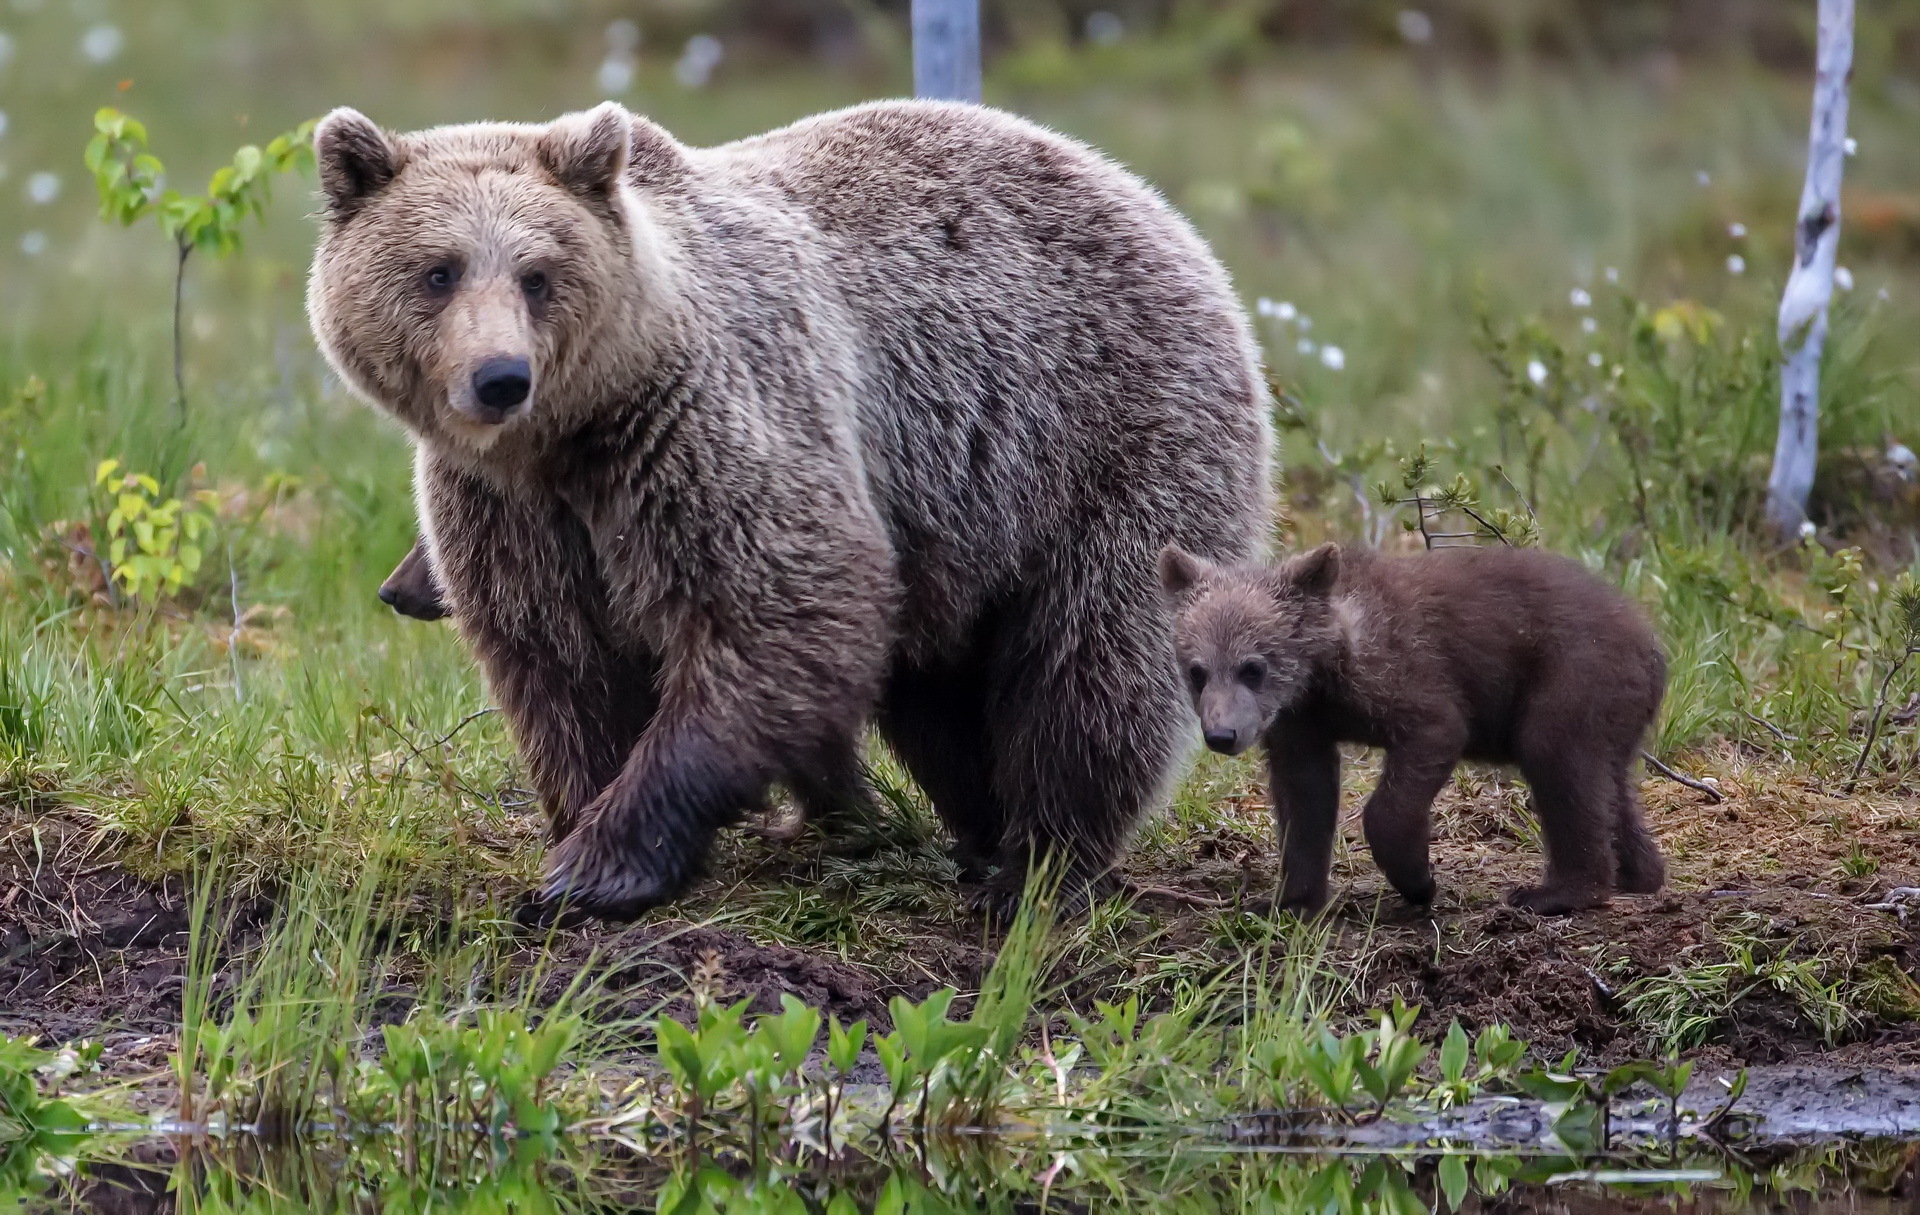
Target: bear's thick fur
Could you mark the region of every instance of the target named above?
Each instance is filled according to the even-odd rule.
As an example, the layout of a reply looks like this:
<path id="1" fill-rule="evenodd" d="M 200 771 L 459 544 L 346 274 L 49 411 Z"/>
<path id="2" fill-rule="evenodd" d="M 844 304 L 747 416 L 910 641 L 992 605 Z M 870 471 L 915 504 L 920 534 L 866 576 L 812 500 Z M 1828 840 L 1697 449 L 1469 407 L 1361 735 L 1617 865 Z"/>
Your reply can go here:
<path id="1" fill-rule="evenodd" d="M 1535 550 L 1454 548 L 1398 559 L 1327 544 L 1275 566 L 1216 567 L 1173 547 L 1161 557 L 1162 585 L 1179 603 L 1174 646 L 1209 747 L 1234 754 L 1263 739 L 1268 751 L 1271 799 L 1283 850 L 1282 905 L 1309 912 L 1325 903 L 1339 808 L 1340 741 L 1385 748 L 1383 775 L 1363 811 L 1364 834 L 1378 866 L 1401 894 L 1424 905 L 1435 893 L 1428 853 L 1431 804 L 1461 758 L 1517 764 L 1530 785 L 1548 858 L 1544 884 L 1514 891 L 1510 901 L 1549 915 L 1605 904 L 1614 890 L 1650 894 L 1664 884 L 1665 862 L 1644 823 L 1632 767 L 1664 695 L 1665 660 L 1652 630 L 1637 606 L 1569 559 Z"/>
<path id="2" fill-rule="evenodd" d="M 1268 531 L 1270 427 L 1256 348 L 1222 269 L 1189 227 L 1145 185 L 1082 145 L 984 107 L 899 102 L 864 105 L 719 148 L 692 149 L 612 103 L 544 126 L 482 124 L 391 135 L 351 109 L 332 112 L 315 133 L 327 209 L 308 294 L 312 327 L 339 374 L 413 432 L 422 529 L 447 606 L 476 651 L 552 818 L 547 898 L 616 918 L 673 897 L 696 871 L 716 831 L 784 779 L 812 806 L 863 796 L 856 747 L 871 719 L 933 801 L 967 859 L 1001 866 L 1004 892 L 1040 852 L 1055 851 L 1084 879 L 1103 872 L 1172 774 L 1188 732 L 1154 562 L 1168 541 L 1225 561 L 1256 556 Z"/>

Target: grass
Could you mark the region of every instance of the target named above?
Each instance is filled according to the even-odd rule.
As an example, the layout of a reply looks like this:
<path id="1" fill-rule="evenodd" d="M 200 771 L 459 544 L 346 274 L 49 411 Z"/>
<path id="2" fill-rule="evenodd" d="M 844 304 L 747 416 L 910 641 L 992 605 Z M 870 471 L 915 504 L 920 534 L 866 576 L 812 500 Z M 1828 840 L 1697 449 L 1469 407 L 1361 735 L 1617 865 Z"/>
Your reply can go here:
<path id="1" fill-rule="evenodd" d="M 395 1047 L 500 1062 L 554 1026 L 577 1024 L 551 1077 L 563 1115 L 671 1154 L 681 1092 L 572 1082 L 589 1073 L 631 1081 L 663 999 L 682 1017 L 752 995 L 762 972 L 821 997 L 843 1022 L 884 1008 L 952 985 L 957 1019 L 993 1044 L 940 1075 L 969 1119 L 1066 1120 L 1166 1133 L 1262 1108 L 1327 1107 L 1351 1039 L 1380 1073 L 1378 1007 L 1451 959 L 1494 955 L 1501 930 L 1471 940 L 1366 903 L 1366 859 L 1343 842 L 1338 871 L 1359 890 L 1341 918 L 1310 927 L 1260 914 L 1273 872 L 1258 763 L 1204 757 L 1135 845 L 1132 872 L 1208 901 L 1173 913 L 1152 894 L 1123 894 L 995 956 L 966 910 L 930 808 L 883 751 L 870 756 L 886 811 L 860 850 L 728 836 L 707 885 L 633 932 L 541 942 L 514 935 L 504 911 L 538 874 L 541 826 L 499 719 L 451 629 L 396 620 L 371 593 L 414 536 L 405 443 L 328 377 L 298 315 L 310 229 L 288 189 L 246 258 L 196 267 L 187 301 L 189 421 L 175 425 L 165 321 L 172 266 L 166 246 L 98 224 L 74 185 L 92 106 L 109 101 L 147 119 L 170 164 L 212 166 L 250 131 L 280 130 L 344 98 L 399 126 L 484 115 L 532 117 L 595 99 L 573 60 L 517 48 L 489 76 L 481 50 L 412 51 L 419 72 L 291 54 L 263 26 L 236 34 L 254 66 L 228 76 L 137 24 L 127 63 L 53 76 L 60 15 L 22 24 L 17 85 L 45 104 L 12 107 L 7 156 L 15 175 L 57 167 L 70 184 L 51 208 L 0 199 L 0 229 L 45 231 L 47 253 L 0 250 L 12 334 L 0 352 L 0 849 L 13 856 L 0 895 L 52 923 L 42 883 L 105 869 L 184 894 L 195 910 L 173 1076 L 187 1113 L 259 1124 L 364 1102 L 362 1121 L 391 1120 L 450 1091 L 379 1071 Z M 1382 501 L 1432 489 L 1585 562 L 1647 606 L 1667 644 L 1673 679 L 1651 748 L 1674 765 L 1721 779 L 1742 824 L 1657 803 L 1675 850 L 1734 858 L 1699 881 L 1760 886 L 1814 856 L 1834 881 L 1909 883 L 1917 748 L 1904 569 L 1913 558 L 1916 492 L 1884 469 L 1888 439 L 1914 443 L 1912 356 L 1897 339 L 1920 321 L 1920 276 L 1899 223 L 1866 206 L 1843 251 L 1858 285 L 1840 298 L 1827 362 L 1819 536 L 1783 550 L 1755 526 L 1778 399 L 1771 314 L 1787 259 L 1805 85 L 1737 64 L 1691 65 L 1664 90 L 1621 76 L 1510 63 L 1492 80 L 1369 53 L 1264 60 L 1230 81 L 1013 61 L 989 83 L 991 97 L 1093 141 L 1148 176 L 1202 226 L 1254 306 L 1283 408 L 1284 540 L 1409 544 L 1410 509 Z M 1712 935 L 1680 966 L 1650 945 L 1618 975 L 1639 1048 L 1726 1042 L 1757 993 L 1799 1019 L 1798 1041 L 1826 1044 L 1910 1019 L 1916 1005 L 1893 960 L 1815 938 L 1796 951 L 1706 915 Z M 1142 1176 L 1096 1154 L 1011 1142 L 915 1167 L 959 1195 L 982 1176 L 1050 1179 L 1021 1192 L 1149 1192 L 1173 1203 L 1341 1192 L 1383 1210 L 1434 1178 L 1289 1164 Z M 108 516 L 95 468 L 110 457 L 209 510 L 205 562 L 178 592 L 127 600 L 88 557 Z M 696 142 L 735 137 L 881 88 L 854 77 L 776 71 L 695 93 L 647 76 L 630 102 Z M 1444 840 L 1494 868 L 1539 843 L 1522 785 L 1464 770 L 1440 810 Z M 1900 93 L 1864 84 L 1855 105 L 1862 151 L 1848 179 L 1883 204 L 1920 189 Z M 495 1158 L 484 1134 L 443 1178 L 513 1187 L 568 1166 L 553 1154 Z M 77 901 L 29 952 L 90 939 Z M 782 1072 L 802 1121 L 819 1085 Z M 883 1170 L 849 1186 L 866 1202 L 895 1181 Z M 623 991 L 636 955 L 664 979 Z M 1356 756 L 1348 792 L 1361 794 L 1374 769 Z M 1499 913 L 1471 904 L 1476 934 Z"/>

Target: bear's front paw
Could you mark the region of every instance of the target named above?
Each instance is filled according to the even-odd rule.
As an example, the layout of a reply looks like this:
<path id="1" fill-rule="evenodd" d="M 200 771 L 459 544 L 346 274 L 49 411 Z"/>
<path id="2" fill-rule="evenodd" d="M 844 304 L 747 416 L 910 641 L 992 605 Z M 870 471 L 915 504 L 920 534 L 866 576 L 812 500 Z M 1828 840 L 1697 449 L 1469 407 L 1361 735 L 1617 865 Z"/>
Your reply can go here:
<path id="1" fill-rule="evenodd" d="M 1507 898 L 1509 905 L 1530 910 L 1542 916 L 1554 916 L 1607 906 L 1610 900 L 1610 890 L 1569 885 L 1546 885 L 1534 887 L 1520 887 L 1512 891 Z"/>
<path id="2" fill-rule="evenodd" d="M 588 822 L 551 850 L 547 862 L 547 879 L 538 896 L 539 905 L 550 910 L 544 914 L 564 918 L 575 913 L 612 922 L 629 922 L 649 909 L 672 901 L 687 886 L 691 868 L 662 848 L 646 848 L 605 839 L 596 822 Z"/>

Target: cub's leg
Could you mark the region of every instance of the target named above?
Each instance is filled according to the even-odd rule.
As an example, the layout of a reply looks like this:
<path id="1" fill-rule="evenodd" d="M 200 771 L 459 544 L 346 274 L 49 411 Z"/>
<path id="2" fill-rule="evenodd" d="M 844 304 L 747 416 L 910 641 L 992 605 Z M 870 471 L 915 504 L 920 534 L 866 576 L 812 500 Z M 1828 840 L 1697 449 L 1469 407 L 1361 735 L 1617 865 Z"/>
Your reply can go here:
<path id="1" fill-rule="evenodd" d="M 1432 723 L 1426 731 L 1411 736 L 1386 751 L 1382 778 L 1363 809 L 1364 833 L 1373 858 L 1390 883 L 1407 901 L 1424 906 L 1432 901 L 1436 888 L 1429 861 L 1432 804 L 1462 755 L 1464 730 L 1449 728 L 1447 723 Z"/>
<path id="2" fill-rule="evenodd" d="M 1329 900 L 1329 878 L 1339 813 L 1340 754 L 1333 737 L 1301 718 L 1287 718 L 1270 730 L 1267 739 L 1270 796 L 1273 808 L 1277 841 L 1281 849 L 1283 880 L 1280 907 L 1305 915 L 1319 911 Z"/>
<path id="3" fill-rule="evenodd" d="M 1641 802 L 1632 767 L 1633 754 L 1619 765 L 1615 786 L 1614 846 L 1617 864 L 1616 889 L 1628 894 L 1653 894 L 1663 888 L 1666 877 L 1666 865 L 1658 844 L 1646 826 Z"/>
<path id="4" fill-rule="evenodd" d="M 1515 889 L 1507 901 L 1547 916 L 1606 905 L 1615 884 L 1614 840 L 1620 820 L 1618 808 L 1621 781 L 1617 763 L 1582 744 L 1581 723 L 1564 714 L 1542 714 L 1522 725 L 1518 750 L 1521 771 L 1530 785 L 1546 851 L 1546 871 L 1542 885 Z"/>

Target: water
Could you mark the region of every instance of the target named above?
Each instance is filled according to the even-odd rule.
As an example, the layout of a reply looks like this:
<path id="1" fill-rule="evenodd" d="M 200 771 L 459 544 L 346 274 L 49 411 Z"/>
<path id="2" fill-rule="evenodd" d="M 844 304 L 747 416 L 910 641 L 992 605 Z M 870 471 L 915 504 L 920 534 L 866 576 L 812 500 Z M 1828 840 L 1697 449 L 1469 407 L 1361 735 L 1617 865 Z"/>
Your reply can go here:
<path id="1" fill-rule="evenodd" d="M 182 1149 L 163 1140 L 125 1143 L 70 1177 L 49 1180 L 25 1209 L 107 1212 L 250 1211 L 356 1211 L 647 1210 L 751 1212 L 1170 1211 L 1462 1212 L 1616 1212 L 1920 1212 L 1920 1142 L 1887 1140 L 1756 1151 L 1686 1149 L 1670 1159 L 1639 1156 L 1579 1159 L 1552 1155 L 1334 1155 L 1166 1142 L 1058 1153 L 1043 1143 L 964 1137 L 921 1144 L 893 1158 L 801 1163 L 779 1160 L 683 1161 L 671 1168 L 613 1144 L 521 1143 L 471 1151 L 410 1149 L 399 1141 L 267 1149 L 251 1139 Z M 0 1157 L 0 1210 L 6 1206 L 7 1161 Z"/>

